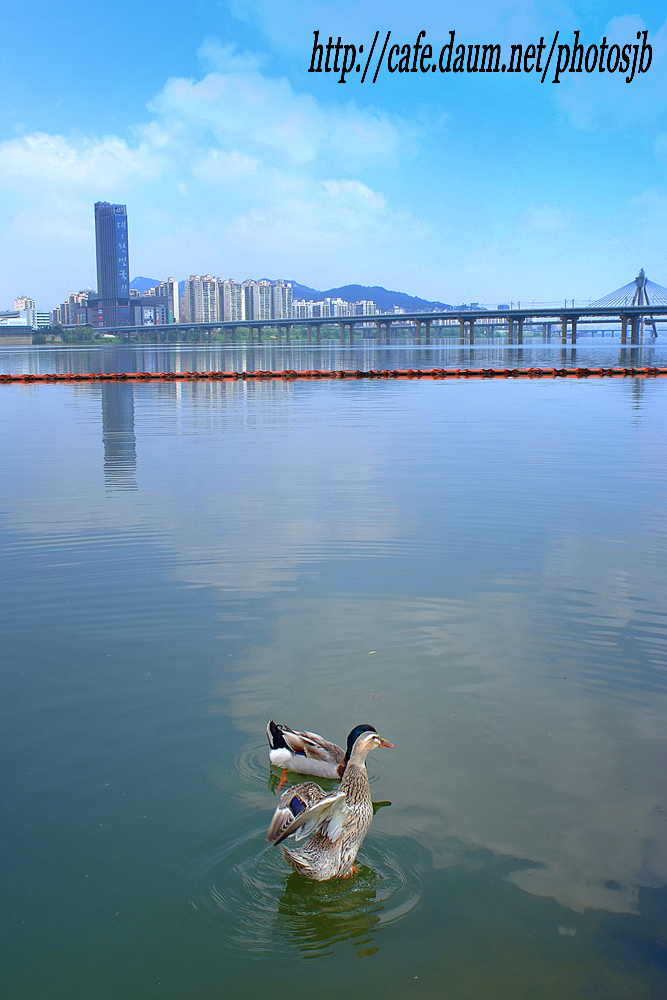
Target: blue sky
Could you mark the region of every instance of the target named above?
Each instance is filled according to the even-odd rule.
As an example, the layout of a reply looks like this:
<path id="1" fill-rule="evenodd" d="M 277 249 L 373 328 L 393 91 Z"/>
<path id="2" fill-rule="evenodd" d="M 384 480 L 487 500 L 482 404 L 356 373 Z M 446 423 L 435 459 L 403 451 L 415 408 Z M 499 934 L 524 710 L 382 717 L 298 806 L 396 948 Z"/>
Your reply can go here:
<path id="1" fill-rule="evenodd" d="M 642 265 L 652 279 L 667 285 L 667 73 L 665 8 L 655 3 L 504 0 L 452 4 L 419 2 L 314 3 L 303 0 L 199 0 L 186 7 L 171 0 L 97 3 L 6 0 L 0 17 L 5 41 L 0 59 L 3 99 L 0 103 L 1 308 L 11 307 L 14 296 L 27 293 L 48 309 L 73 290 L 95 285 L 93 204 L 97 199 L 128 203 L 131 273 L 161 278 L 207 272 L 226 277 L 286 277 L 321 289 L 353 282 L 376 284 L 447 302 L 597 297 L 629 281 Z M 353 74 L 343 86 L 330 74 L 308 74 L 314 30 L 369 48 L 376 30 L 400 44 L 413 44 L 420 30 L 438 51 L 455 29 L 457 44 L 550 42 L 556 28 L 567 42 L 577 28 L 587 46 L 606 37 L 635 43 L 637 30 L 648 29 L 654 65 L 628 86 L 619 74 L 567 75 L 559 85 L 541 84 L 535 75 L 380 74 L 376 85 Z"/>

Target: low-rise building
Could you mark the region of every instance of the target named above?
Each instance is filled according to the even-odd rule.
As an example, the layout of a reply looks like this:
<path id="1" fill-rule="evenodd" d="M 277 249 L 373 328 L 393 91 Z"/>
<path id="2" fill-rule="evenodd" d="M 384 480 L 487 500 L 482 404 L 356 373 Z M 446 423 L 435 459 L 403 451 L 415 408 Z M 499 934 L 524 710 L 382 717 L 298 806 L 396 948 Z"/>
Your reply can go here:
<path id="1" fill-rule="evenodd" d="M 378 311 L 375 303 L 369 300 L 364 300 L 352 303 L 346 301 L 340 298 L 333 298 L 327 297 L 320 301 L 310 300 L 297 300 L 292 303 L 292 317 L 298 319 L 305 319 L 338 318 L 350 316 L 374 315 Z"/>

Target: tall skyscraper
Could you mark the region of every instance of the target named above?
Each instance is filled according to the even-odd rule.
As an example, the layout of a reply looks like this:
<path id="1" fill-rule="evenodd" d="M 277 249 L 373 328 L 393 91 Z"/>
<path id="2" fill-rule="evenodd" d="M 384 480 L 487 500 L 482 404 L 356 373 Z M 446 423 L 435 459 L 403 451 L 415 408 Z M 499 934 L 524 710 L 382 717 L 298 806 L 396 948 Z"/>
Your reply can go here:
<path id="1" fill-rule="evenodd" d="M 113 204 L 98 201 L 95 205 L 95 219 L 98 295 L 99 307 L 102 313 L 104 326 L 130 326 L 129 289 L 129 251 L 127 210 L 126 205 Z"/>

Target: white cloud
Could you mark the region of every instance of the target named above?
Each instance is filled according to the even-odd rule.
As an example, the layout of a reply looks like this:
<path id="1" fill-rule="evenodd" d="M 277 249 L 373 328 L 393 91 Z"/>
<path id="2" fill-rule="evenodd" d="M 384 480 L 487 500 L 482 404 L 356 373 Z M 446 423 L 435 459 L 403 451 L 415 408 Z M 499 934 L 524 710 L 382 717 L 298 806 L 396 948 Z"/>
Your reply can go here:
<path id="1" fill-rule="evenodd" d="M 311 95 L 296 92 L 287 79 L 264 76 L 258 69 L 260 58 L 208 40 L 201 48 L 200 57 L 225 70 L 209 72 L 200 79 L 170 78 L 148 106 L 153 118 L 132 130 L 131 137 L 29 134 L 0 143 L 0 183 L 10 210 L 4 236 L 15 248 L 13 265 L 0 280 L 0 292 L 9 302 L 17 284 L 27 288 L 33 279 L 35 256 L 51 260 L 53 284 L 36 295 L 44 306 L 52 305 L 72 288 L 90 281 L 94 272 L 92 201 L 108 199 L 129 203 L 133 271 L 183 273 L 196 269 L 226 273 L 297 273 L 304 244 L 315 254 L 323 252 L 323 268 L 335 260 L 334 232 L 357 230 L 355 252 L 376 262 L 378 241 L 390 256 L 399 230 L 406 241 L 423 236 L 423 229 L 401 212 L 394 212 L 383 195 L 372 189 L 362 176 L 367 166 L 394 165 L 411 132 L 380 113 L 351 103 L 326 108 Z M 175 255 L 164 263 L 165 251 Z M 69 247 L 62 255 L 63 238 Z"/>
<path id="2" fill-rule="evenodd" d="M 209 69 L 224 73 L 258 71 L 263 67 L 266 61 L 265 56 L 261 53 L 246 51 L 239 51 L 237 46 L 233 44 L 222 45 L 216 38 L 207 38 L 199 48 L 197 55 L 203 64 Z"/>
<path id="3" fill-rule="evenodd" d="M 159 175 L 163 166 L 155 148 L 143 143 L 132 149 L 123 139 L 111 136 L 96 140 L 86 138 L 68 139 L 62 136 L 43 133 L 33 133 L 0 143 L 0 176 L 5 182 L 13 180 L 23 187 L 38 181 L 54 187 L 72 189 L 76 186 L 115 186 L 132 178 L 153 179 Z"/>
<path id="4" fill-rule="evenodd" d="M 197 135 L 200 142 L 212 141 L 226 151 L 240 146 L 244 152 L 253 151 L 263 156 L 278 157 L 285 164 L 308 164 L 320 159 L 349 164 L 374 158 L 391 156 L 397 151 L 400 141 L 398 129 L 383 115 L 358 109 L 352 102 L 348 106 L 326 109 L 311 94 L 296 94 L 286 78 L 268 78 L 255 70 L 230 73 L 211 72 L 200 80 L 171 79 L 149 106 L 156 114 L 162 126 L 176 139 Z"/>

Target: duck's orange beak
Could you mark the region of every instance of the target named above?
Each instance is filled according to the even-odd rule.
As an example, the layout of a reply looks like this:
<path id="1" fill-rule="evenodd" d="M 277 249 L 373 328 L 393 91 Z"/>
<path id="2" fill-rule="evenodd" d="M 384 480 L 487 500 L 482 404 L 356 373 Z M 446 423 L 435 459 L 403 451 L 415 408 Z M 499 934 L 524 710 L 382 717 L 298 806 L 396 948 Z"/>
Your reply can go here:
<path id="1" fill-rule="evenodd" d="M 395 746 L 394 745 L 385 739 L 381 737 L 380 738 L 379 742 L 378 747 L 392 748 Z"/>

